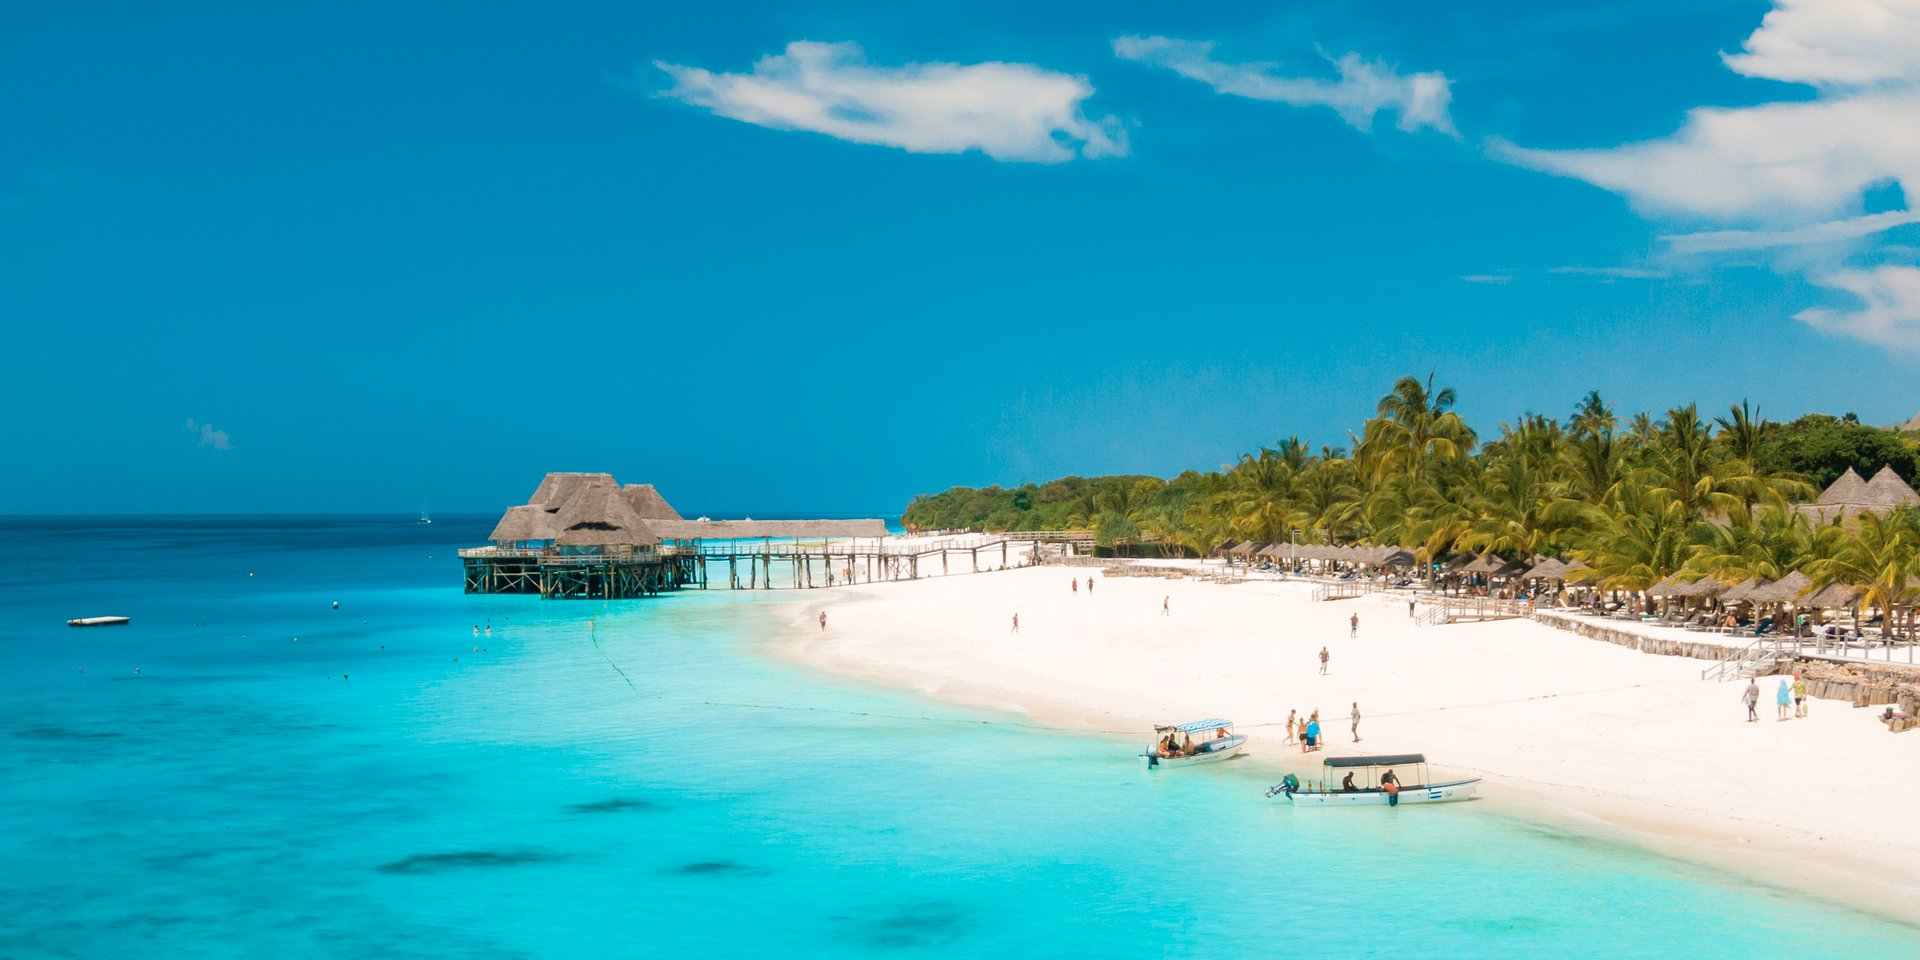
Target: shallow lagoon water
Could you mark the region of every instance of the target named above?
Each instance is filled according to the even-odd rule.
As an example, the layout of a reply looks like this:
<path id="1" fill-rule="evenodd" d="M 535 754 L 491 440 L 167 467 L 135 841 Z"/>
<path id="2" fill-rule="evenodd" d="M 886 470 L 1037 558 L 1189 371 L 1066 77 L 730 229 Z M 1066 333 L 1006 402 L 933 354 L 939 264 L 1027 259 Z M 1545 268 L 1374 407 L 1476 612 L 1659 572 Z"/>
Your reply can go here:
<path id="1" fill-rule="evenodd" d="M 1266 777 L 1245 762 L 1174 774 L 1141 771 L 1133 742 L 1031 729 L 988 715 L 843 683 L 763 655 L 773 627 L 768 598 L 718 591 L 612 605 L 461 595 L 453 547 L 485 536 L 487 520 L 451 517 L 424 528 L 404 518 L 153 518 L 0 521 L 0 547 L 49 557 L 45 574 L 0 586 L 0 903 L 0 956 L 717 956 L 1190 957 L 1452 955 L 1656 957 L 1913 956 L 1916 930 L 1604 841 L 1493 816 L 1476 804 L 1394 811 L 1298 811 L 1262 798 Z M 127 628 L 67 629 L 67 616 L 132 615 Z"/>

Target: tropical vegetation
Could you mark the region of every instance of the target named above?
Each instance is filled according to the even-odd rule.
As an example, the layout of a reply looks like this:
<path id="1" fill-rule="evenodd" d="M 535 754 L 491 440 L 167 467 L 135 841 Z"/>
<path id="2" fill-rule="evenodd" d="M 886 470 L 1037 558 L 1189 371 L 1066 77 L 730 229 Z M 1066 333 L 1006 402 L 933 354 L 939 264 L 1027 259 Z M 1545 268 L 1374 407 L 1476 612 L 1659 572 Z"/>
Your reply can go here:
<path id="1" fill-rule="evenodd" d="M 1455 411 L 1456 391 L 1408 376 L 1393 385 L 1346 447 L 1310 447 L 1294 436 L 1246 453 L 1215 471 L 1190 470 L 1170 479 L 1145 476 L 1070 477 L 1012 488 L 960 488 L 914 498 L 903 519 L 915 529 L 1092 529 L 1102 545 L 1158 544 L 1163 549 L 1202 555 L 1229 540 L 1312 543 L 1367 543 L 1408 547 L 1424 560 L 1490 551 L 1512 560 L 1548 555 L 1582 561 L 1589 569 L 1578 575 L 1611 590 L 1641 590 L 1669 576 L 1773 580 L 1797 569 L 1822 584 L 1861 586 L 1880 609 L 1920 601 L 1920 510 L 1905 508 L 1855 521 L 1819 520 L 1796 508 L 1849 469 L 1867 477 L 1887 465 L 1910 483 L 1920 474 L 1920 444 L 1915 435 L 1863 425 L 1855 416 L 1810 415 L 1787 423 L 1768 422 L 1745 402 L 1711 418 L 1692 405 L 1622 417 L 1595 391 L 1577 400 L 1566 419 L 1527 413 L 1482 436 Z"/>

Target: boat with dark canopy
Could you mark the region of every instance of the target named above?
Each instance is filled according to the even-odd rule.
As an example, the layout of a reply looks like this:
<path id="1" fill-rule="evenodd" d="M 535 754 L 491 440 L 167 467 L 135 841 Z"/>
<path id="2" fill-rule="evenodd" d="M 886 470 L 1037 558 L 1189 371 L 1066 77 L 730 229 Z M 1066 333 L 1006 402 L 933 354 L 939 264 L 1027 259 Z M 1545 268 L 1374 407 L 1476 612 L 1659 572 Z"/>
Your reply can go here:
<path id="1" fill-rule="evenodd" d="M 1469 800 L 1477 795 L 1480 778 L 1433 782 L 1428 774 L 1426 758 L 1421 754 L 1328 757 L 1323 764 L 1323 776 L 1319 782 L 1303 785 L 1295 774 L 1289 774 L 1266 792 L 1268 797 L 1283 795 L 1295 805 L 1330 806 L 1384 805 L 1395 806 L 1406 803 L 1437 803 Z M 1402 778 L 1395 769 L 1410 771 L 1409 778 Z"/>

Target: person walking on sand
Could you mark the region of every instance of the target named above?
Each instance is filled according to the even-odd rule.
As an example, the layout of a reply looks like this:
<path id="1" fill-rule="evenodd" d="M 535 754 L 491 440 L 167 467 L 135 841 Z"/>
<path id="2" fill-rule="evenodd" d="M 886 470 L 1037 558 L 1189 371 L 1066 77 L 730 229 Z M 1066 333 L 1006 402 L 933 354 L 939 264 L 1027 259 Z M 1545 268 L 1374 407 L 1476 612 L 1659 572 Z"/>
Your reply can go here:
<path id="1" fill-rule="evenodd" d="M 1076 576 L 1071 582 L 1071 591 L 1076 595 L 1079 591 L 1079 581 Z"/>
<path id="2" fill-rule="evenodd" d="M 1408 604 L 1408 611 L 1409 619 L 1413 619 L 1415 615 L 1416 600 L 1412 599 L 1409 599 Z"/>
<path id="3" fill-rule="evenodd" d="M 818 621 L 820 629 L 824 632 L 827 626 L 828 614 L 823 610 L 819 615 Z"/>
<path id="4" fill-rule="evenodd" d="M 1015 613 L 1012 616 L 1012 621 L 1011 632 L 1017 634 L 1020 632 L 1019 614 Z"/>
<path id="5" fill-rule="evenodd" d="M 1806 680 L 1802 674 L 1797 673 L 1793 675 L 1792 691 L 1796 717 L 1803 718 L 1807 716 L 1807 711 L 1805 702 L 1807 690 Z"/>
<path id="6" fill-rule="evenodd" d="M 1777 708 L 1777 720 L 1784 721 L 1791 718 L 1789 714 L 1791 703 L 1791 692 L 1789 680 L 1783 677 L 1780 681 L 1777 690 L 1776 700 Z"/>
<path id="7" fill-rule="evenodd" d="M 1350 638 L 1357 638 L 1357 634 L 1359 618 L 1356 611 L 1350 618 Z"/>
<path id="8" fill-rule="evenodd" d="M 1742 692 L 1742 700 L 1748 711 L 1748 722 L 1757 722 L 1757 704 L 1759 697 L 1759 691 L 1757 685 L 1757 680 L 1750 679 L 1749 686 Z"/>
<path id="9" fill-rule="evenodd" d="M 1170 595 L 1163 596 L 1162 616 L 1166 616 L 1170 615 Z"/>
<path id="10" fill-rule="evenodd" d="M 1094 589 L 1094 578 L 1090 575 L 1087 579 L 1087 591 L 1090 597 Z"/>
<path id="11" fill-rule="evenodd" d="M 1358 726 L 1362 718 L 1356 702 L 1353 702 L 1350 716 L 1352 741 L 1356 743 L 1361 741 L 1357 734 Z"/>
<path id="12" fill-rule="evenodd" d="M 1292 744 L 1296 742 L 1296 736 L 1295 721 L 1297 714 L 1297 710 L 1290 710 L 1289 715 L 1285 723 L 1286 737 L 1284 744 Z"/>
<path id="13" fill-rule="evenodd" d="M 1327 675 L 1330 656 L 1328 649 L 1324 645 L 1322 649 L 1319 653 L 1319 671 L 1320 675 Z"/>

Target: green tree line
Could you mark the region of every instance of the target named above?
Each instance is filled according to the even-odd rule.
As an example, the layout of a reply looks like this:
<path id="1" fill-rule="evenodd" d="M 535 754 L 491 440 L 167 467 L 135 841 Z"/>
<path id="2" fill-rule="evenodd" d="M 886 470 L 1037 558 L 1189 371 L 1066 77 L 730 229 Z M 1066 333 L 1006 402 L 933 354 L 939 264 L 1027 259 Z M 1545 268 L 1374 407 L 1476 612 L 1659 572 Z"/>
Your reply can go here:
<path id="1" fill-rule="evenodd" d="M 1786 423 L 1768 422 L 1745 402 L 1711 418 L 1692 405 L 1622 418 L 1594 391 L 1579 399 L 1566 418 L 1524 414 L 1483 438 L 1454 411 L 1456 391 L 1408 376 L 1395 383 L 1347 446 L 1311 448 L 1294 436 L 1260 448 L 1215 471 L 1189 470 L 1170 480 L 1147 476 L 1065 477 L 1039 485 L 953 489 L 912 499 L 903 522 L 916 529 L 1029 530 L 1093 529 L 1099 542 L 1150 538 L 1199 555 L 1230 539 L 1399 545 L 1426 559 L 1490 550 L 1510 559 L 1547 555 L 1583 560 L 1593 568 L 1586 576 L 1611 589 L 1641 589 L 1673 573 L 1726 579 L 1775 578 L 1797 568 L 1821 581 L 1885 587 L 1878 593 L 1904 604 L 1920 586 L 1920 511 L 1908 509 L 1854 523 L 1816 523 L 1795 508 L 1850 468 L 1866 477 L 1888 465 L 1910 483 L 1920 476 L 1920 443 L 1911 435 L 1861 424 L 1856 416 L 1809 415 Z"/>

